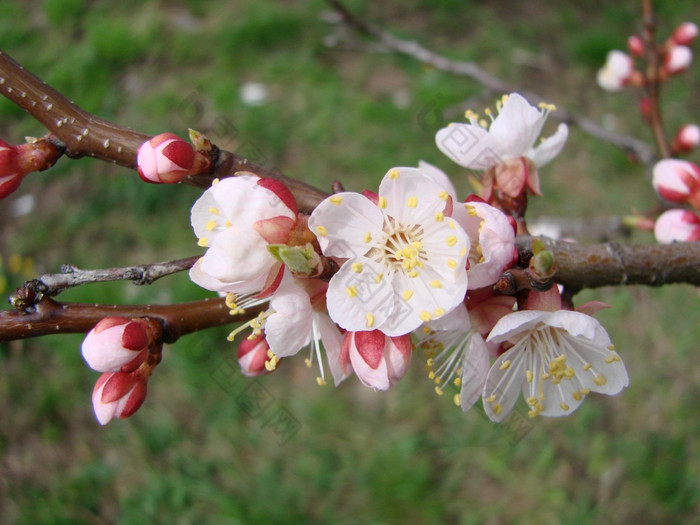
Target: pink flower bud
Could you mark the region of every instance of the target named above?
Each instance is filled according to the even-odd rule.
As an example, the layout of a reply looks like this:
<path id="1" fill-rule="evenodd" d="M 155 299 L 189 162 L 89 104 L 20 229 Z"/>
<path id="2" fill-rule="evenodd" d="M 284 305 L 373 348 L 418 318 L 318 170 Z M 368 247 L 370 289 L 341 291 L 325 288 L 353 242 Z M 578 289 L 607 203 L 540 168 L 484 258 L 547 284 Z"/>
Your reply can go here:
<path id="1" fill-rule="evenodd" d="M 687 210 L 677 209 L 673 209 L 665 212 L 657 219 L 654 232 L 657 242 L 664 244 L 671 243 L 675 241 L 684 242 L 695 242 L 700 241 L 700 218 L 697 214 Z"/>
<path id="2" fill-rule="evenodd" d="M 16 163 L 16 151 L 14 147 L 1 140 L 0 141 L 0 200 L 15 191 L 20 185 L 23 176 Z"/>
<path id="3" fill-rule="evenodd" d="M 686 124 L 679 129 L 672 143 L 672 149 L 676 152 L 688 152 L 694 149 L 700 145 L 700 127 L 694 124 Z"/>
<path id="4" fill-rule="evenodd" d="M 147 391 L 146 379 L 139 374 L 118 372 L 103 373 L 95 385 L 92 396 L 94 412 L 100 424 L 105 425 L 114 418 L 127 418 L 137 411 L 145 399 Z"/>
<path id="5" fill-rule="evenodd" d="M 633 56 L 642 57 L 645 51 L 645 46 L 643 41 L 638 35 L 634 35 L 629 37 L 627 43 L 628 49 Z"/>
<path id="6" fill-rule="evenodd" d="M 170 184 L 177 183 L 190 173 L 195 164 L 196 151 L 190 143 L 171 133 L 165 133 L 157 135 L 140 146 L 137 157 L 138 172 L 143 181 L 154 183 L 165 183 Z"/>
<path id="7" fill-rule="evenodd" d="M 243 374 L 250 377 L 267 374 L 271 371 L 266 368 L 266 362 L 269 358 L 268 354 L 269 346 L 262 332 L 253 338 L 246 338 L 239 345 L 237 353 L 238 361 Z"/>
<path id="8" fill-rule="evenodd" d="M 129 319 L 118 317 L 109 317 L 101 320 L 87 335 L 82 344 L 82 353 L 85 360 L 92 369 L 101 372 L 126 372 L 134 370 L 143 362 L 147 355 L 149 346 L 155 343 L 149 329 L 149 325 L 146 321 Z"/>
<path id="9" fill-rule="evenodd" d="M 677 159 L 663 159 L 656 164 L 653 169 L 653 178 L 652 182 L 659 195 L 665 199 L 673 202 L 682 203 L 688 203 L 700 209 L 700 167 L 690 162 Z"/>
<path id="10" fill-rule="evenodd" d="M 624 52 L 616 50 L 612 50 L 607 54 L 606 63 L 598 72 L 597 77 L 597 81 L 600 87 L 606 90 L 614 92 L 619 91 L 628 84 L 634 72 L 634 63 L 632 58 Z"/>
<path id="11" fill-rule="evenodd" d="M 664 69 L 668 75 L 674 75 L 682 73 L 690 67 L 693 57 L 691 49 L 688 47 L 680 45 L 675 45 L 668 50 L 664 59 Z"/>
<path id="12" fill-rule="evenodd" d="M 698 27 L 695 23 L 689 22 L 684 22 L 675 29 L 671 37 L 671 41 L 676 44 L 685 46 L 690 45 L 694 41 L 698 34 Z"/>
<path id="13" fill-rule="evenodd" d="M 340 359 L 342 368 L 346 370 L 350 364 L 360 380 L 364 385 L 378 390 L 386 390 L 395 384 L 406 372 L 412 356 L 412 345 L 409 334 L 396 337 L 390 337 L 378 330 L 372 331 L 346 332 L 342 345 Z"/>

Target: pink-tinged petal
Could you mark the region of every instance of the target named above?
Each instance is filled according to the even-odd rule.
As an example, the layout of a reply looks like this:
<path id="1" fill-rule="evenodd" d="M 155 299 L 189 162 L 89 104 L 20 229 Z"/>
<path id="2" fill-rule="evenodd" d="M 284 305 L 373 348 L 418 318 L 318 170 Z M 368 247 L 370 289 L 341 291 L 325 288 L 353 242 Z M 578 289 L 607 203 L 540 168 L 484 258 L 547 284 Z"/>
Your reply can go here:
<path id="1" fill-rule="evenodd" d="M 129 374 L 120 372 L 114 372 L 116 373 L 111 373 L 102 387 L 101 401 L 104 403 L 108 403 L 119 400 L 132 390 L 134 386 L 140 379 L 133 374 Z"/>
<path id="2" fill-rule="evenodd" d="M 381 332 L 377 330 L 371 331 L 363 331 L 355 332 L 354 340 L 357 351 L 360 357 L 369 367 L 374 369 L 378 368 L 384 355 L 384 349 L 387 337 Z"/>
<path id="3" fill-rule="evenodd" d="M 544 166 L 560 153 L 564 146 L 568 138 L 568 125 L 561 123 L 554 134 L 544 140 L 537 146 L 528 151 L 525 155 L 530 158 L 537 167 Z M 539 181 L 537 178 L 537 188 L 539 191 Z"/>
<path id="4" fill-rule="evenodd" d="M 394 314 L 395 300 L 390 280 L 386 277 L 380 278 L 386 270 L 385 266 L 368 259 L 357 259 L 347 261 L 331 279 L 326 297 L 328 313 L 333 321 L 346 330 L 353 331 L 373 330 L 381 327 Z M 362 271 L 358 274 L 352 266 L 356 261 L 362 265 Z"/>
<path id="5" fill-rule="evenodd" d="M 470 409 L 482 394 L 490 366 L 489 352 L 483 339 L 479 334 L 473 333 L 470 338 L 467 349 L 463 356 L 461 366 L 462 372 L 461 379 L 460 406 L 465 413 Z"/>
<path id="6" fill-rule="evenodd" d="M 546 312 L 527 310 L 509 313 L 499 320 L 493 328 L 486 339 L 487 342 L 500 343 L 509 340 L 512 336 L 516 336 L 520 333 L 530 328 L 535 326 L 550 314 Z"/>
<path id="7" fill-rule="evenodd" d="M 116 372 L 124 365 L 129 363 L 135 359 L 140 351 L 145 349 L 149 342 L 148 335 L 141 324 L 120 318 L 106 318 L 87 334 L 81 346 L 82 356 L 92 369 L 102 372 Z M 125 320 L 125 323 L 119 324 L 107 325 Z"/>
<path id="8" fill-rule="evenodd" d="M 254 297 L 261 299 L 270 296 L 277 290 L 280 285 L 284 275 L 286 266 L 279 262 L 273 265 L 259 293 Z"/>
<path id="9" fill-rule="evenodd" d="M 288 242 L 290 232 L 295 225 L 295 221 L 288 217 L 278 216 L 272 218 L 259 220 L 253 223 L 253 229 L 269 244 L 285 244 Z"/>
<path id="10" fill-rule="evenodd" d="M 262 275 L 267 275 L 271 267 L 277 262 L 267 249 L 267 244 L 253 229 L 242 229 L 232 226 L 221 232 L 202 258 L 201 270 L 218 280 L 227 282 L 248 281 L 254 280 Z"/>
<path id="11" fill-rule="evenodd" d="M 212 194 L 216 202 L 215 208 L 219 213 L 220 222 L 227 220 L 242 228 L 247 228 L 257 221 L 278 216 L 286 216 L 295 220 L 297 215 L 280 199 L 276 193 L 258 184 L 259 178 L 251 175 L 241 175 L 221 180 L 206 191 Z"/>
<path id="12" fill-rule="evenodd" d="M 470 320 L 472 324 L 473 330 L 485 337 L 491 332 L 493 328 L 500 319 L 505 316 L 513 313 L 513 306 L 515 303 L 515 298 L 506 296 L 496 296 L 491 299 L 478 304 L 475 306 L 470 306 L 469 311 Z"/>
<path id="13" fill-rule="evenodd" d="M 298 209 L 296 201 L 290 190 L 281 181 L 270 178 L 262 178 L 257 181 L 258 185 L 263 187 L 270 191 L 279 198 L 280 201 L 296 216 L 298 212 Z"/>
<path id="14" fill-rule="evenodd" d="M 326 256 L 349 258 L 364 255 L 383 237 L 382 227 L 384 219 L 383 212 L 368 199 L 360 194 L 349 192 L 344 192 L 325 199 L 313 212 L 309 218 L 308 224 L 311 231 L 316 234 L 321 248 Z"/>
<path id="15" fill-rule="evenodd" d="M 385 351 L 385 359 L 387 363 L 387 370 L 391 386 L 398 382 L 404 376 L 408 369 L 410 364 L 413 352 L 413 347 L 410 334 L 406 334 L 398 337 L 392 337 L 388 339 Z"/>
<path id="16" fill-rule="evenodd" d="M 512 93 L 508 97 L 498 115 L 489 128 L 489 132 L 505 154 L 503 159 L 516 158 L 522 156 L 532 146 L 542 130 L 546 115 L 528 103 L 526 99 L 517 93 Z"/>
<path id="17" fill-rule="evenodd" d="M 418 165 L 418 169 L 431 180 L 443 188 L 452 198 L 454 202 L 457 202 L 457 193 L 450 179 L 443 171 L 429 163 L 421 160 Z M 445 214 L 449 216 L 450 214 Z"/>
<path id="18" fill-rule="evenodd" d="M 18 189 L 20 185 L 22 180 L 22 176 L 18 174 L 12 174 L 0 178 L 0 199 L 4 198 L 12 193 Z"/>
<path id="19" fill-rule="evenodd" d="M 264 363 L 268 360 L 268 353 L 269 348 L 263 332 L 251 338 L 245 338 L 240 343 L 237 352 L 237 357 L 239 365 L 243 374 L 249 377 L 263 375 L 269 373 Z"/>
<path id="20" fill-rule="evenodd" d="M 554 312 L 561 310 L 562 306 L 561 296 L 557 287 L 555 286 L 544 292 L 539 292 L 532 290 L 528 295 L 526 305 L 527 310 L 536 310 Z"/>
<path id="21" fill-rule="evenodd" d="M 673 46 L 666 54 L 664 61 L 664 69 L 669 75 L 673 75 L 681 73 L 688 69 L 692 63 L 693 57 L 692 51 L 689 47 L 680 45 Z"/>
<path id="22" fill-rule="evenodd" d="M 124 397 L 117 401 L 114 417 L 123 418 L 127 418 L 137 411 L 144 402 L 147 392 L 146 381 L 139 381 L 134 386 L 130 392 Z"/>
<path id="23" fill-rule="evenodd" d="M 591 316 L 603 309 L 611 308 L 611 305 L 601 301 L 590 301 L 576 308 L 575 311 Z"/>
<path id="24" fill-rule="evenodd" d="M 670 39 L 677 45 L 684 45 L 686 46 L 692 44 L 699 32 L 698 26 L 692 22 L 684 22 L 675 28 Z"/>
<path id="25" fill-rule="evenodd" d="M 698 240 L 700 233 L 700 216 L 688 210 L 673 209 L 665 212 L 659 216 L 655 223 L 654 232 L 657 242 L 664 244 L 678 241 L 681 242 L 690 242 Z"/>
<path id="26" fill-rule="evenodd" d="M 692 163 L 686 161 L 675 159 L 665 159 L 658 162 L 653 169 L 653 186 L 662 197 L 673 202 L 685 202 L 688 196 L 691 192 L 700 191 L 700 167 Z"/>
<path id="27" fill-rule="evenodd" d="M 441 151 L 457 164 L 469 169 L 478 170 L 484 170 L 500 163 L 506 158 L 506 153 L 498 142 L 484 129 L 477 125 L 469 124 L 452 124 L 436 133 L 436 144 Z"/>
<path id="28" fill-rule="evenodd" d="M 265 324 L 266 339 L 273 353 L 279 357 L 287 357 L 295 354 L 308 343 L 313 321 L 313 314 L 308 294 L 300 287 L 296 285 L 291 275 L 287 272 L 276 292 L 272 296 L 270 306 L 274 313 L 269 316 Z"/>
<path id="29" fill-rule="evenodd" d="M 330 370 L 333 377 L 335 386 L 337 386 L 352 373 L 352 368 L 347 366 L 350 363 L 347 361 L 344 366 L 341 357 L 341 350 L 343 343 L 344 335 L 326 313 L 315 312 L 314 314 L 319 330 L 323 347 L 325 348 Z"/>
<path id="30" fill-rule="evenodd" d="M 382 359 L 379 363 L 377 367 L 371 367 L 359 354 L 355 341 L 356 332 L 347 332 L 344 340 L 348 341 L 347 348 L 349 359 L 353 369 L 360 380 L 364 385 L 377 390 L 387 390 L 391 385 L 386 360 Z"/>
<path id="31" fill-rule="evenodd" d="M 105 373 L 100 376 L 97 381 L 93 390 L 92 399 L 93 407 L 96 418 L 101 425 L 105 425 L 114 418 L 114 414 L 116 409 L 116 402 L 106 403 L 102 401 L 102 395 L 105 383 L 111 377 L 111 373 Z"/>
<path id="32" fill-rule="evenodd" d="M 483 407 L 488 417 L 495 422 L 502 422 L 511 412 L 520 395 L 525 373 L 522 369 L 526 354 L 519 347 L 514 347 L 497 358 L 487 375 L 486 382 L 483 392 Z M 504 361 L 510 361 L 509 366 L 504 365 Z"/>

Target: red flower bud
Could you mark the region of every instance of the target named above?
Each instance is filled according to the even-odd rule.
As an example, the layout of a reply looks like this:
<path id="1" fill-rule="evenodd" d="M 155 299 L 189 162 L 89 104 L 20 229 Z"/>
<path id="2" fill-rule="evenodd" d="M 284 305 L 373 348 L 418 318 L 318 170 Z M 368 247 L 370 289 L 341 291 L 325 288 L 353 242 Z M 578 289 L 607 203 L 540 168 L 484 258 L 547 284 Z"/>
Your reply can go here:
<path id="1" fill-rule="evenodd" d="M 141 145 L 138 152 L 137 161 L 139 175 L 144 181 L 154 183 L 165 183 L 169 184 L 176 183 L 192 172 L 194 167 L 197 153 L 190 143 L 171 133 L 164 133 L 158 135 Z"/>
<path id="2" fill-rule="evenodd" d="M 92 396 L 93 407 L 97 418 L 101 425 L 105 425 L 114 418 L 127 418 L 137 411 L 145 399 L 147 391 L 146 378 L 139 374 L 119 372 L 109 372 L 101 375 L 94 388 Z"/>

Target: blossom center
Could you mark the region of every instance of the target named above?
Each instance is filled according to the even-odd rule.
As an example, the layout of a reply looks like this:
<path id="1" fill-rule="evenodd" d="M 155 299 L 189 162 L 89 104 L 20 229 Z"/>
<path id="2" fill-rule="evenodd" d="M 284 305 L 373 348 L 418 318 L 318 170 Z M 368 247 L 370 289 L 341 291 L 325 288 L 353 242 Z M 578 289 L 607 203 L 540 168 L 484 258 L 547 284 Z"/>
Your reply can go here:
<path id="1" fill-rule="evenodd" d="M 424 263 L 427 259 L 427 255 L 422 243 L 423 233 L 422 227 L 416 225 L 412 226 L 401 226 L 385 228 L 385 233 L 382 245 L 380 245 L 380 260 L 387 266 L 395 271 L 416 272 L 418 268 L 423 268 Z"/>

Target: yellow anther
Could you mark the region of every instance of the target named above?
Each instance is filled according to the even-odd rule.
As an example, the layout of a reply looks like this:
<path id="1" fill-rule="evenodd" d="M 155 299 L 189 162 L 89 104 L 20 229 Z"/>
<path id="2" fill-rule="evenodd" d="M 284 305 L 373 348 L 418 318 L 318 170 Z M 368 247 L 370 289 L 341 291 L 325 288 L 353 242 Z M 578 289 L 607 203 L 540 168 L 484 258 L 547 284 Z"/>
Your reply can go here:
<path id="1" fill-rule="evenodd" d="M 429 374 L 428 375 L 429 379 L 433 380 L 435 377 L 435 372 L 431 370 L 429 370 Z"/>
<path id="2" fill-rule="evenodd" d="M 435 309 L 433 313 L 436 318 L 438 318 L 445 314 L 445 310 L 442 308 L 437 308 L 439 309 Z"/>
<path id="3" fill-rule="evenodd" d="M 453 235 L 451 235 L 445 239 L 445 241 L 447 244 L 447 245 L 451 247 L 455 245 L 458 241 L 457 237 Z"/>
<path id="4" fill-rule="evenodd" d="M 412 271 L 407 272 L 408 277 L 413 278 L 414 278 L 418 277 L 419 273 L 415 270 L 410 270 Z"/>
<path id="5" fill-rule="evenodd" d="M 493 403 L 496 399 L 496 395 L 494 394 L 493 394 L 485 399 L 485 401 L 488 403 Z"/>
<path id="6" fill-rule="evenodd" d="M 479 120 L 479 125 L 483 128 L 488 128 L 489 124 L 487 120 L 486 119 L 483 119 Z"/>
<path id="7" fill-rule="evenodd" d="M 212 219 L 213 220 L 208 221 L 205 227 L 207 231 L 213 231 L 218 226 L 218 222 Z"/>
<path id="8" fill-rule="evenodd" d="M 211 207 L 208 209 L 209 213 L 210 213 L 214 215 L 219 215 L 220 212 L 218 208 L 214 207 Z"/>
<path id="9" fill-rule="evenodd" d="M 469 216 L 477 216 L 477 212 L 476 208 L 472 205 L 468 204 L 465 204 L 465 207 Z"/>
<path id="10" fill-rule="evenodd" d="M 327 236 L 327 232 L 326 227 L 318 225 L 316 229 L 317 234 L 321 236 Z"/>
<path id="11" fill-rule="evenodd" d="M 387 174 L 390 179 L 394 180 L 399 178 L 400 177 L 400 173 L 396 168 L 389 170 L 388 174 Z"/>
<path id="12" fill-rule="evenodd" d="M 593 379 L 594 383 L 596 383 L 596 385 L 601 386 L 605 385 L 607 382 L 606 378 L 602 375 L 599 375 Z"/>
<path id="13" fill-rule="evenodd" d="M 432 315 L 427 311 L 423 310 L 420 315 L 420 319 L 424 322 L 428 322 L 432 319 Z"/>
<path id="14" fill-rule="evenodd" d="M 347 288 L 346 286 L 346 291 L 347 295 L 351 298 L 353 298 L 357 296 L 357 289 L 353 286 L 348 286 Z"/>
<path id="15" fill-rule="evenodd" d="M 319 375 L 316 379 L 318 385 L 320 386 L 324 386 L 326 385 L 326 381 L 321 377 Z"/>
<path id="16" fill-rule="evenodd" d="M 563 410 L 567 411 L 571 408 L 566 403 L 562 402 L 561 404 L 560 402 L 560 406 L 562 409 Z"/>
<path id="17" fill-rule="evenodd" d="M 450 196 L 446 191 L 442 190 L 443 191 L 440 191 L 438 195 L 441 200 L 446 201 L 447 201 Z"/>
<path id="18" fill-rule="evenodd" d="M 573 399 L 578 402 L 579 401 L 581 401 L 582 397 L 582 396 L 581 392 L 577 391 L 574 391 L 572 394 Z"/>
<path id="19" fill-rule="evenodd" d="M 451 229 L 455 229 L 456 227 L 456 223 L 452 220 L 451 219 L 448 223 L 448 225 Z"/>
<path id="20" fill-rule="evenodd" d="M 374 276 L 376 277 L 374 279 L 377 284 L 380 283 L 384 276 L 383 272 L 378 274 Z"/>
<path id="21" fill-rule="evenodd" d="M 430 286 L 434 288 L 442 288 L 442 283 L 438 280 L 434 280 L 430 282 Z"/>
<path id="22" fill-rule="evenodd" d="M 538 402 L 536 397 L 532 396 L 531 396 L 526 399 L 527 404 L 531 406 L 535 406 Z"/>
<path id="23" fill-rule="evenodd" d="M 591 390 L 589 388 L 585 388 L 580 390 L 581 394 L 586 395 L 590 394 Z"/>
<path id="24" fill-rule="evenodd" d="M 592 364 L 588 362 L 589 363 L 585 363 L 582 367 L 583 371 L 587 371 L 592 368 Z"/>
<path id="25" fill-rule="evenodd" d="M 356 273 L 361 273 L 363 269 L 363 264 L 360 262 L 356 262 L 351 265 L 352 270 Z"/>
<path id="26" fill-rule="evenodd" d="M 203 237 L 198 240 L 197 245 L 201 247 L 209 247 L 209 242 L 207 237 Z"/>
<path id="27" fill-rule="evenodd" d="M 425 326 L 423 328 L 423 333 L 427 335 L 431 333 L 432 331 L 429 327 Z"/>
<path id="28" fill-rule="evenodd" d="M 336 195 L 332 196 L 329 199 L 331 203 L 337 206 L 341 204 L 343 199 L 342 196 Z"/>
<path id="29" fill-rule="evenodd" d="M 465 118 L 470 119 L 468 120 L 474 119 L 478 119 L 478 114 L 471 110 L 466 110 L 465 114 Z"/>
<path id="30" fill-rule="evenodd" d="M 440 396 L 442 396 L 444 393 L 444 391 L 438 386 L 435 387 L 435 392 Z"/>
<path id="31" fill-rule="evenodd" d="M 305 365 L 309 368 L 311 368 L 312 364 L 312 363 L 311 359 L 307 358 L 305 358 L 304 363 L 305 361 Z"/>
<path id="32" fill-rule="evenodd" d="M 457 264 L 456 260 L 450 258 L 450 259 L 447 260 L 447 265 L 450 269 L 454 269 L 453 270 L 457 268 Z"/>
<path id="33" fill-rule="evenodd" d="M 485 108 L 484 110 L 484 114 L 488 116 L 490 116 L 492 112 L 491 112 L 490 108 Z"/>
<path id="34" fill-rule="evenodd" d="M 372 239 L 371 233 L 369 232 L 368 232 L 364 235 L 364 239 L 363 239 L 365 243 L 369 243 Z"/>
<path id="35" fill-rule="evenodd" d="M 403 298 L 406 302 L 407 301 L 413 296 L 414 292 L 411 290 L 405 290 L 403 293 Z"/>
<path id="36" fill-rule="evenodd" d="M 369 313 L 367 313 L 366 316 L 366 324 L 367 328 L 370 328 L 374 326 L 375 319 L 373 314 Z"/>
<path id="37" fill-rule="evenodd" d="M 528 383 L 530 383 L 533 381 L 534 375 L 532 371 L 530 370 L 526 370 L 526 378 Z"/>
<path id="38" fill-rule="evenodd" d="M 456 406 L 461 406 L 461 403 L 459 394 L 455 394 L 453 397 L 453 401 Z"/>
<path id="39" fill-rule="evenodd" d="M 444 219 L 444 213 L 441 211 L 439 211 L 435 213 L 434 217 L 437 222 L 442 222 Z"/>
<path id="40" fill-rule="evenodd" d="M 224 224 L 225 227 L 227 228 L 232 226 L 232 223 L 228 220 L 226 220 Z"/>
<path id="41" fill-rule="evenodd" d="M 384 197 L 380 197 L 378 200 L 378 207 L 381 209 L 385 209 L 387 206 L 387 199 Z"/>
<path id="42" fill-rule="evenodd" d="M 620 359 L 616 354 L 612 354 L 610 355 L 604 359 L 605 362 L 610 364 L 611 363 L 618 361 L 620 361 Z"/>
<path id="43" fill-rule="evenodd" d="M 418 198 L 415 196 L 411 196 L 407 201 L 406 206 L 412 208 L 416 208 L 418 204 Z"/>
<path id="44" fill-rule="evenodd" d="M 462 382 L 460 377 L 458 377 L 453 380 L 453 384 L 458 387 L 461 386 Z"/>
<path id="45" fill-rule="evenodd" d="M 212 182 L 212 186 L 217 185 L 220 181 L 220 179 L 219 178 L 215 178 Z"/>
<path id="46" fill-rule="evenodd" d="M 607 348 L 611 351 L 614 351 L 615 349 L 615 348 L 614 344 L 610 344 Z"/>
<path id="47" fill-rule="evenodd" d="M 492 406 L 492 409 L 495 414 L 498 415 L 502 412 L 503 408 L 502 404 L 496 404 Z"/>
<path id="48" fill-rule="evenodd" d="M 460 252 L 459 256 L 462 257 L 466 256 L 467 253 L 467 249 L 465 248 L 463 248 Z"/>
<path id="49" fill-rule="evenodd" d="M 275 370 L 277 365 L 277 361 L 278 361 L 276 357 L 271 358 L 273 359 L 267 360 L 265 362 L 265 368 L 269 371 L 273 371 Z"/>
<path id="50" fill-rule="evenodd" d="M 503 361 L 499 368 L 501 370 L 506 370 L 510 367 L 511 363 L 511 360 L 507 360 Z"/>
<path id="51" fill-rule="evenodd" d="M 417 250 L 421 250 L 423 246 L 421 242 L 417 241 L 413 241 L 411 244 L 411 246 Z"/>

